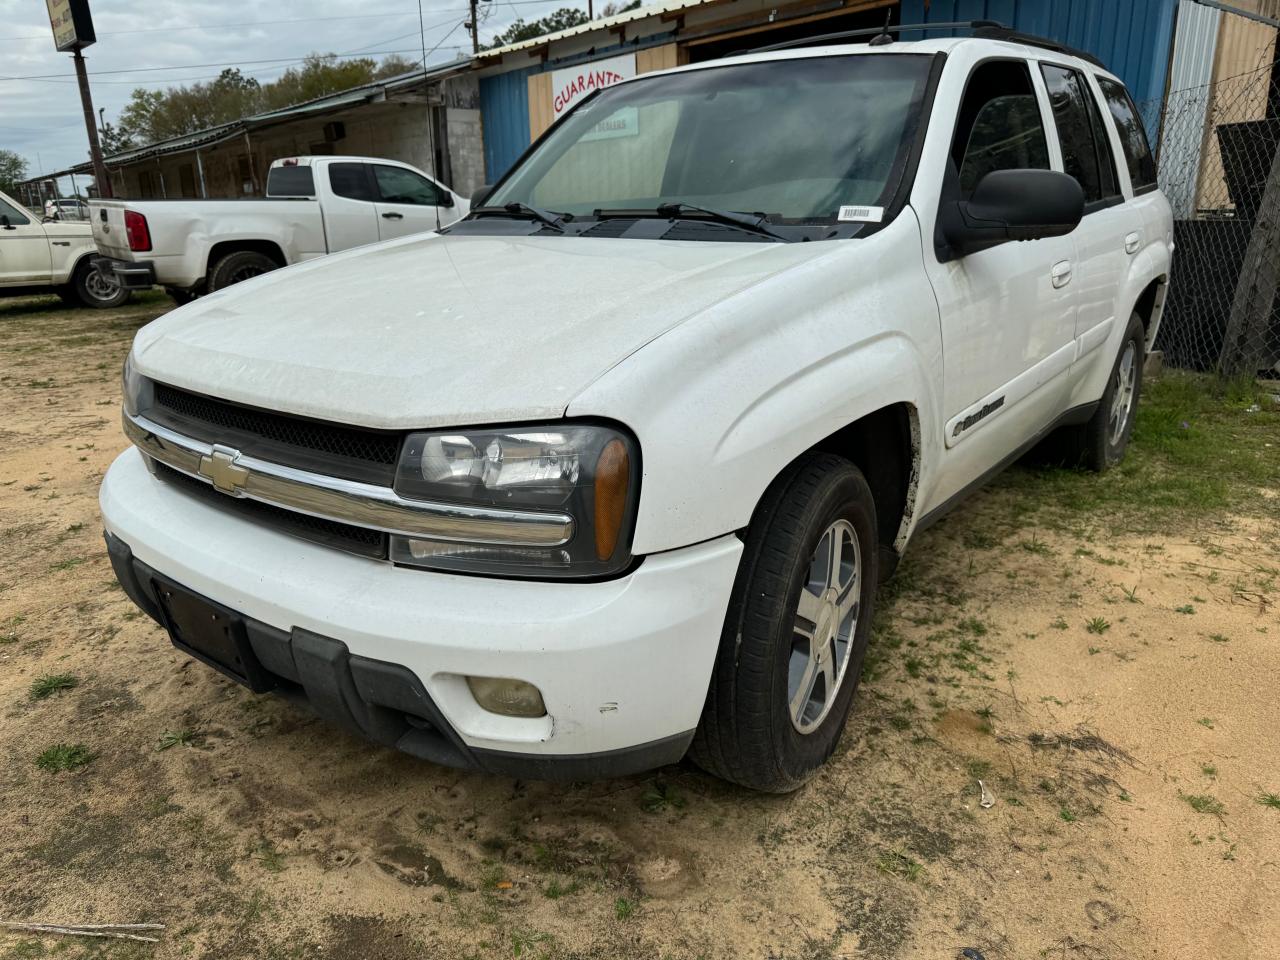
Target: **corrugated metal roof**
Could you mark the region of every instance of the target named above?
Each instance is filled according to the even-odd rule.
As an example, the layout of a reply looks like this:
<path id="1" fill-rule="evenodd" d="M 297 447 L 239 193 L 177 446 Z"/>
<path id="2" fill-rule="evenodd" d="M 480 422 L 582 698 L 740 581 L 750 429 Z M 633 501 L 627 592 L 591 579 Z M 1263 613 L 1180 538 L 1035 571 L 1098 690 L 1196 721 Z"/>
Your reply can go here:
<path id="1" fill-rule="evenodd" d="M 696 7 L 716 0 L 660 0 L 660 2 L 648 5 L 607 18 L 592 20 L 574 27 L 493 49 L 480 51 L 475 58 L 478 62 L 495 60 L 509 53 L 536 48 L 563 39 L 587 33 L 610 29 L 627 23 Z"/>
<path id="2" fill-rule="evenodd" d="M 394 77 L 375 81 L 329 95 L 211 127 L 185 135 L 168 139 L 107 156 L 106 163 L 113 165 L 123 165 L 151 157 L 181 152 L 222 142 L 248 131 L 314 113 L 337 109 L 384 97 L 387 91 L 394 91 L 459 72 L 469 65 L 471 57 L 463 56 L 447 63 L 413 71 Z"/>

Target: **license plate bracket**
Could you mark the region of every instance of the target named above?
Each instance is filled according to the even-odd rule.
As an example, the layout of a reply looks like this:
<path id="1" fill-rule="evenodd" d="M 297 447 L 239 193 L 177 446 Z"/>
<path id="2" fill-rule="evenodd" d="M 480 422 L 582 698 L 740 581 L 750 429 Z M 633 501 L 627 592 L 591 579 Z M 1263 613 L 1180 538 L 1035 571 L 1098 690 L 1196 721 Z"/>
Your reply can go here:
<path id="1" fill-rule="evenodd" d="M 244 617 L 230 609 L 200 596 L 172 582 L 156 577 L 153 584 L 164 624 L 175 647 L 256 692 L 266 692 L 276 686 L 275 678 L 264 668 L 253 651 L 245 626 Z"/>

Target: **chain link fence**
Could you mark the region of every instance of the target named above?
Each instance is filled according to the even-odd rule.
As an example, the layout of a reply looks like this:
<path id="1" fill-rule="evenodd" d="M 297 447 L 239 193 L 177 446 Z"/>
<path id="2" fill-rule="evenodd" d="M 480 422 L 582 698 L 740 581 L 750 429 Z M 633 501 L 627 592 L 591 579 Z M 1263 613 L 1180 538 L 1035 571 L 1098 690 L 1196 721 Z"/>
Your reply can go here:
<path id="1" fill-rule="evenodd" d="M 1253 71 L 1205 86 L 1171 92 L 1164 101 L 1142 105 L 1149 130 L 1158 132 L 1159 183 L 1173 206 L 1175 250 L 1169 295 L 1156 348 L 1164 351 L 1165 365 L 1201 371 L 1217 371 L 1227 376 L 1252 375 L 1275 376 L 1280 367 L 1280 205 L 1280 68 L 1268 62 Z"/>

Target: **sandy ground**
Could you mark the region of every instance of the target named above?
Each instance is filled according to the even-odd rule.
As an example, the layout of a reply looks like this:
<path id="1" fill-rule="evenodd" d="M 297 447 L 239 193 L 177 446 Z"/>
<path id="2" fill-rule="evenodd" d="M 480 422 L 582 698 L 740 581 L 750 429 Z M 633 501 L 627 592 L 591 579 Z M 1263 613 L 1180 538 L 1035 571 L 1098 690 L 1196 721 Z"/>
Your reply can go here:
<path id="1" fill-rule="evenodd" d="M 1280 791 L 1280 546 L 1274 521 L 1246 516 L 1190 520 L 1147 537 L 1110 535 L 1106 516 L 1068 531 L 1028 519 L 1027 494 L 1000 482 L 922 538 L 883 598 L 868 674 L 837 757 L 813 783 L 788 798 L 747 795 L 683 765 L 635 780 L 571 786 L 516 782 L 436 768 L 348 737 L 278 699 L 255 697 L 179 654 L 115 587 L 100 536 L 95 490 L 123 441 L 118 424 L 118 372 L 133 330 L 168 306 L 158 297 L 111 313 L 72 311 L 49 301 L 0 304 L 0 622 L 0 920 L 165 923 L 161 944 L 89 944 L 0 932 L 0 956 L 408 958 L 412 957 L 953 958 L 970 946 L 990 960 L 1033 958 L 1268 958 L 1280 956 L 1280 811 L 1258 801 Z M 83 745 L 95 758 L 81 769 L 56 774 L 36 767 L 36 755 L 54 744 Z M 78 685 L 37 700 L 33 680 L 68 673 Z M 980 807 L 979 777 L 996 801 Z"/>

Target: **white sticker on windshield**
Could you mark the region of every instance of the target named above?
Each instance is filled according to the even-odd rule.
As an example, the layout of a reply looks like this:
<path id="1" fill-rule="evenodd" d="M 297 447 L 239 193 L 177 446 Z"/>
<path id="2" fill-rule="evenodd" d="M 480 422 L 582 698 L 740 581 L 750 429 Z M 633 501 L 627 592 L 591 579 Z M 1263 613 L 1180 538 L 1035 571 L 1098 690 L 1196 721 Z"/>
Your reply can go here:
<path id="1" fill-rule="evenodd" d="M 884 214 L 884 208 L 879 206 L 856 206 L 847 205 L 839 207 L 837 220 L 843 222 L 861 222 L 878 223 L 882 222 Z"/>

